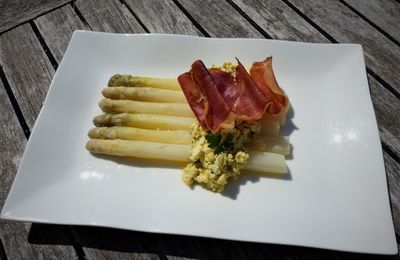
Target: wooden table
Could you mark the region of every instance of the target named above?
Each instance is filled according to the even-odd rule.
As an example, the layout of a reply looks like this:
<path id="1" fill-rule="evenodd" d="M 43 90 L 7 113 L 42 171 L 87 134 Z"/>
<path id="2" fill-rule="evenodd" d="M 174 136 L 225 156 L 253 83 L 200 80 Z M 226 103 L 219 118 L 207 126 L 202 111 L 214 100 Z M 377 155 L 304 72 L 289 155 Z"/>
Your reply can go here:
<path id="1" fill-rule="evenodd" d="M 12 1 L 0 0 L 0 143 L 1 147 L 0 208 L 3 205 L 15 175 L 28 138 L 41 107 L 51 80 L 62 58 L 73 31 L 80 29 L 124 33 L 172 33 L 216 37 L 240 37 L 277 39 L 308 42 L 335 43 L 358 43 L 363 45 L 372 99 L 378 123 L 385 162 L 397 240 L 400 246 L 400 54 L 400 0 L 326 0 L 312 1 L 290 0 L 234 0 L 222 1 L 146 0 L 100 0 L 74 1 L 66 0 Z M 67 259 L 72 258 L 105 259 L 138 258 L 142 259 L 213 258 L 225 259 L 234 258 L 328 258 L 332 259 L 397 258 L 348 253 L 299 247 L 239 242 L 181 236 L 152 234 L 103 228 L 34 224 L 5 221 L 0 221 L 0 259 Z"/>

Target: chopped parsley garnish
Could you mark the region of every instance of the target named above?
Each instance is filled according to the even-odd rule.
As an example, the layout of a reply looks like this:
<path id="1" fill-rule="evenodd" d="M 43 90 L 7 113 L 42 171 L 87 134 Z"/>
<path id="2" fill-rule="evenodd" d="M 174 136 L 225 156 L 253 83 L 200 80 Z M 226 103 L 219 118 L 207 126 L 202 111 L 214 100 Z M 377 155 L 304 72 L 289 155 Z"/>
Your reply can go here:
<path id="1" fill-rule="evenodd" d="M 213 134 L 210 132 L 208 133 L 207 133 L 205 137 L 208 143 L 209 143 L 209 147 L 213 149 L 216 155 L 217 154 L 227 151 L 232 151 L 234 147 L 233 136 L 230 132 L 226 135 L 221 135 L 221 133 L 217 133 Z"/>

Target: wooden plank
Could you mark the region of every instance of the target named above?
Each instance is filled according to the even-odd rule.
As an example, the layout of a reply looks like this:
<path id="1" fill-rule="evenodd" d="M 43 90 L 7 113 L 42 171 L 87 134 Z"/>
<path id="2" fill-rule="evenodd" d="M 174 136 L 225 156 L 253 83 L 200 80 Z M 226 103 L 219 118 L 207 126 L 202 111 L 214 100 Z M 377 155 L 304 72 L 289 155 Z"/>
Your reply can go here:
<path id="1" fill-rule="evenodd" d="M 296 13 L 280 0 L 269 0 L 265 1 L 259 0 L 233 0 L 231 1 L 242 10 L 260 27 L 270 35 L 273 39 L 287 40 L 305 42 L 330 43 L 330 42 L 326 37 L 319 33 L 316 29 L 306 22 Z"/>
<path id="2" fill-rule="evenodd" d="M 152 0 L 126 0 L 126 3 L 137 16 L 147 29 L 152 33 L 171 33 L 176 34 L 197 35 L 201 35 L 201 33 L 191 22 L 183 13 L 173 2 L 172 0 L 164 0 L 160 1 Z"/>
<path id="3" fill-rule="evenodd" d="M 377 74 L 400 94 L 400 77 L 397 76 L 400 69 L 400 47 L 398 46 L 345 6 L 337 1 L 326 0 L 314 1 L 290 0 L 291 3 L 307 17 L 336 40 L 342 43 L 357 43 L 362 44 L 364 51 L 367 66 Z"/>
<path id="4" fill-rule="evenodd" d="M 393 0 L 378 1 L 362 0 L 342 0 L 347 4 L 352 7 L 361 14 L 396 40 L 400 42 L 400 3 Z"/>
<path id="5" fill-rule="evenodd" d="M 4 33 L 0 35 L 0 63 L 9 82 L 13 92 L 29 127 L 32 128 L 35 121 L 40 110 L 52 78 L 54 70 L 44 51 L 29 24 L 24 24 Z"/>
<path id="6" fill-rule="evenodd" d="M 323 43 L 330 42 L 329 40 L 299 15 L 281 1 L 277 0 L 267 0 L 269 1 L 253 0 L 246 1 L 240 0 L 233 0 L 234 3 L 241 9 L 254 21 L 270 35 L 274 38 L 298 41 L 323 42 Z M 400 124 L 393 124 L 393 122 L 400 122 L 400 115 L 395 111 L 400 111 L 400 100 L 380 84 L 379 82 L 369 75 L 369 81 L 372 99 L 374 106 L 380 132 L 381 140 L 400 157 Z"/>
<path id="7" fill-rule="evenodd" d="M 75 4 L 92 29 L 92 30 L 97 31 L 111 32 L 120 33 L 144 33 L 144 30 L 135 18 L 129 11 L 126 6 L 122 4 L 117 0 L 102 1 L 100 0 L 78 0 Z"/>
<path id="8" fill-rule="evenodd" d="M 57 62 L 60 63 L 66 49 L 74 31 L 77 30 L 89 30 L 89 28 L 83 24 L 73 9 L 71 5 L 67 5 L 41 16 L 34 20 L 34 21 L 47 45 Z"/>
<path id="9" fill-rule="evenodd" d="M 17 25 L 23 23 L 32 19 L 46 12 L 58 7 L 70 1 L 71 0 L 38 0 L 34 1 L 18 0 L 9 1 L 5 0 L 0 0 L 0 33 Z"/>
<path id="10" fill-rule="evenodd" d="M 134 238 L 135 232 L 116 229 L 97 227 L 87 227 L 83 226 L 81 227 L 74 227 L 73 231 L 78 243 L 82 245 L 88 259 L 116 259 L 114 260 L 123 259 L 135 259 L 146 260 L 159 259 L 158 255 L 154 253 L 155 249 L 149 250 L 144 249 L 143 246 L 147 241 L 144 235 L 136 238 Z"/>
<path id="11" fill-rule="evenodd" d="M 400 100 L 391 93 L 384 88 L 379 82 L 375 80 L 372 76 L 368 75 L 369 85 L 370 85 L 371 97 L 373 102 L 375 113 L 377 120 L 381 139 L 383 143 L 387 146 L 400 158 L 400 124 L 395 122 L 400 122 Z M 400 195 L 398 198 L 400 199 Z"/>
<path id="12" fill-rule="evenodd" d="M 122 252 L 153 252 L 163 259 L 247 259 L 372 259 L 373 255 L 342 252 L 321 249 L 293 246 L 258 243 L 243 242 L 208 238 L 147 233 L 104 228 L 82 227 L 77 227 L 78 232 L 80 232 L 79 236 L 85 239 L 79 242 L 86 247 L 95 247 L 100 248 L 104 251 Z M 98 237 L 93 240 L 92 236 Z"/>
<path id="13" fill-rule="evenodd" d="M 245 259 L 246 257 L 241 248 L 240 242 L 224 240 L 174 235 L 149 233 L 143 232 L 129 231 L 106 228 L 82 227 L 76 227 L 75 230 L 81 239 L 79 242 L 86 248 L 90 248 L 95 247 L 100 248 L 104 251 L 112 250 L 118 252 L 133 252 L 133 258 L 137 252 L 142 252 L 153 253 L 145 257 L 158 258 L 167 258 L 182 259 L 182 257 L 188 257 L 198 259 Z"/>
<path id="14" fill-rule="evenodd" d="M 392 213 L 395 230 L 397 235 L 400 236 L 400 164 L 394 160 L 391 156 L 384 152 L 385 165 L 387 173 L 388 184 L 390 196 L 391 197 Z M 397 241 L 399 245 L 400 241 Z"/>
<path id="15" fill-rule="evenodd" d="M 3 207 L 6 197 L 10 189 L 19 165 L 26 143 L 26 139 L 13 110 L 1 81 L 0 82 L 0 171 L 0 208 Z M 0 220 L 0 238 L 3 243 L 4 249 L 8 259 L 71 259 L 76 258 L 75 250 L 70 246 L 54 245 L 38 245 L 28 242 L 28 236 L 30 229 L 30 224 L 19 222 Z M 65 235 L 62 232 L 57 235 Z"/>
<path id="16" fill-rule="evenodd" d="M 213 1 L 209 0 L 197 1 L 194 0 L 190 1 L 185 1 L 181 0 L 179 2 L 201 26 L 201 27 L 205 29 L 209 35 L 213 37 L 228 38 L 236 37 L 249 38 L 263 38 L 263 35 L 259 32 L 241 15 L 229 4 L 225 1 Z"/>

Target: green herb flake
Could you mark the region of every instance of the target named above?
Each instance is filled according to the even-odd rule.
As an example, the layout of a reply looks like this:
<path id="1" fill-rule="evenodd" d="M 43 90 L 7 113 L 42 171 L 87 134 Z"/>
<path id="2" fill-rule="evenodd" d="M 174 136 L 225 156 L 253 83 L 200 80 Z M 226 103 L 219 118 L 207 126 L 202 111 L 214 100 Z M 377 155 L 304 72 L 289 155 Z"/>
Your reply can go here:
<path id="1" fill-rule="evenodd" d="M 232 151 L 234 147 L 233 136 L 230 132 L 228 134 L 224 136 L 219 133 L 212 134 L 210 131 L 205 137 L 208 143 L 210 148 L 213 149 L 216 154 L 227 151 Z"/>

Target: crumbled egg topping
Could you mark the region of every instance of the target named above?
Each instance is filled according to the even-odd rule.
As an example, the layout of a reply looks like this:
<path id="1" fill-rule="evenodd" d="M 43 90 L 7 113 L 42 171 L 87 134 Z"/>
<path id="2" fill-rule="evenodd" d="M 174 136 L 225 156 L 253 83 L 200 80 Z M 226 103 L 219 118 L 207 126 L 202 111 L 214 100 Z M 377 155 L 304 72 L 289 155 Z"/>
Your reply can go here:
<path id="1" fill-rule="evenodd" d="M 196 121 L 192 126 L 192 136 L 190 162 L 185 168 L 182 177 L 183 181 L 189 186 L 197 183 L 210 190 L 217 192 L 222 192 L 229 181 L 236 180 L 240 175 L 242 166 L 247 163 L 249 156 L 247 152 L 247 146 L 251 143 L 253 135 L 260 132 L 260 125 L 257 121 L 251 122 L 237 122 L 235 128 L 229 129 L 222 129 L 215 133 L 207 131 Z"/>
<path id="2" fill-rule="evenodd" d="M 235 77 L 236 71 L 236 69 L 237 65 L 232 63 L 233 62 L 225 62 L 221 65 L 223 66 L 217 66 L 214 64 L 210 67 L 213 68 L 218 68 L 225 72 L 229 73 L 234 77 Z"/>

